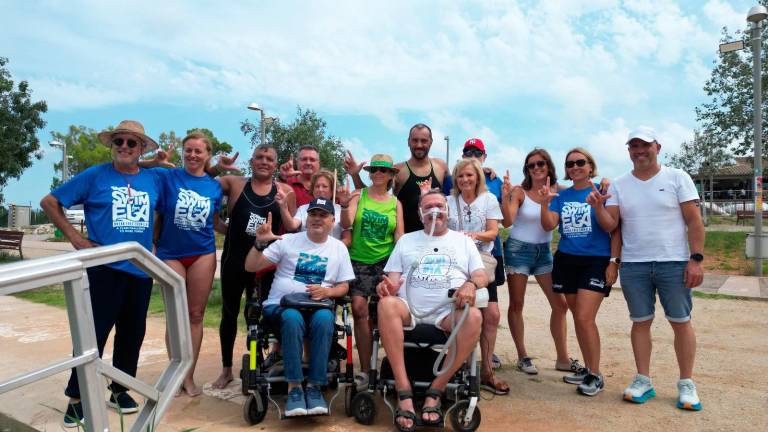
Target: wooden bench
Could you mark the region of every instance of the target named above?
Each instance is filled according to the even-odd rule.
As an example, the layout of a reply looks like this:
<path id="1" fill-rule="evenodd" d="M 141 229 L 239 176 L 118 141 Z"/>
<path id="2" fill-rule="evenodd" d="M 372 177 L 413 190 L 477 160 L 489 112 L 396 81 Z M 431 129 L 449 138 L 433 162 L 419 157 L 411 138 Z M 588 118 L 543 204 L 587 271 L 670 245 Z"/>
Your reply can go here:
<path id="1" fill-rule="evenodd" d="M 22 245 L 22 241 L 24 233 L 22 231 L 0 230 L 0 249 L 5 249 L 18 250 L 20 256 L 23 260 Z"/>
<path id="2" fill-rule="evenodd" d="M 755 215 L 755 214 L 754 210 L 738 210 L 736 211 L 737 223 L 744 221 L 748 219 L 754 219 Z M 762 216 L 764 220 L 768 219 L 768 211 L 763 211 L 763 212 Z"/>

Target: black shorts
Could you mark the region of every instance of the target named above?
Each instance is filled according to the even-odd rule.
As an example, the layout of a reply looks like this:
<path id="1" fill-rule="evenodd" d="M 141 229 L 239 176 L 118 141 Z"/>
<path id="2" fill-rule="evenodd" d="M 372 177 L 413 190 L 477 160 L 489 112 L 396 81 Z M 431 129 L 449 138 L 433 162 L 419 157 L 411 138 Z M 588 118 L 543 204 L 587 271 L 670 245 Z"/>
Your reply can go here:
<path id="1" fill-rule="evenodd" d="M 367 264 L 357 261 L 351 260 L 356 279 L 349 282 L 349 296 L 355 296 L 369 297 L 376 293 L 376 285 L 383 280 L 384 270 L 387 260 L 386 259 L 374 264 Z"/>
<path id="2" fill-rule="evenodd" d="M 579 289 L 584 289 L 602 293 L 608 298 L 611 288 L 605 286 L 605 271 L 609 263 L 610 256 L 581 256 L 569 254 L 558 251 L 554 254 L 552 275 L 553 283 L 553 292 L 563 294 L 576 294 Z"/>

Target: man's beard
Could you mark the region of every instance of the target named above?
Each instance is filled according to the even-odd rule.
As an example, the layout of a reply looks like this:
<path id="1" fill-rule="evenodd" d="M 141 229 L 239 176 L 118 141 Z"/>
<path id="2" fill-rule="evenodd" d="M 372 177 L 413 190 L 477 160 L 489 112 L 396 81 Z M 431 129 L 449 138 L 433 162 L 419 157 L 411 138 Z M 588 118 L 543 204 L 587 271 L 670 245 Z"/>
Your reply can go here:
<path id="1" fill-rule="evenodd" d="M 428 155 L 428 150 L 422 150 L 418 149 L 420 150 L 411 150 L 411 154 L 413 158 L 421 160 L 422 159 L 426 158 Z"/>

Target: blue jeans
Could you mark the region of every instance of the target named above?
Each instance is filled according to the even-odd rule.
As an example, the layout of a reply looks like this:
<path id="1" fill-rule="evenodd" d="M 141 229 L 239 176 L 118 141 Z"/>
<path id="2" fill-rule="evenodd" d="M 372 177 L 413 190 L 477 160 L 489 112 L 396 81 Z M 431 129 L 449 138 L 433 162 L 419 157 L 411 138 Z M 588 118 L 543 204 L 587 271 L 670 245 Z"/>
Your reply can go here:
<path id="1" fill-rule="evenodd" d="M 686 287 L 684 281 L 684 272 L 688 261 L 672 261 L 670 262 L 622 262 L 620 268 L 620 276 L 622 292 L 627 302 L 631 321 L 640 322 L 653 319 L 655 314 L 656 292 L 663 307 L 667 320 L 671 322 L 686 322 L 690 320 L 692 307 L 692 298 L 691 289 Z"/>
<path id="2" fill-rule="evenodd" d="M 550 247 L 550 243 L 543 243 L 537 244 L 525 242 L 511 238 L 504 243 L 505 265 L 507 274 L 512 274 L 539 275 L 552 272 L 553 264 L 553 259 Z"/>
<path id="3" fill-rule="evenodd" d="M 292 308 L 284 308 L 278 305 L 268 305 L 264 307 L 264 318 L 271 324 L 280 328 L 281 340 L 281 347 L 286 380 L 293 383 L 302 382 L 304 378 L 301 363 L 305 336 L 309 338 L 310 350 L 308 383 L 315 385 L 327 385 L 327 374 L 328 360 L 335 324 L 335 316 L 332 310 L 322 309 L 311 312 L 301 312 Z M 307 331 L 307 320 L 310 326 Z"/>

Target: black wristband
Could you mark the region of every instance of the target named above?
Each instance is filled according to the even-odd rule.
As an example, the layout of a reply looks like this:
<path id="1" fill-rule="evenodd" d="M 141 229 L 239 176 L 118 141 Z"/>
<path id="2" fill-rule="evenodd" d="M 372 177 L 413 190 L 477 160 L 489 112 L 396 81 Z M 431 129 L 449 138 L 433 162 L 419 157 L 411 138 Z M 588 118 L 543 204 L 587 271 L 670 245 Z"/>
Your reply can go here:
<path id="1" fill-rule="evenodd" d="M 257 251 L 262 252 L 270 245 L 270 242 L 264 242 L 257 240 L 255 240 L 253 246 Z"/>

